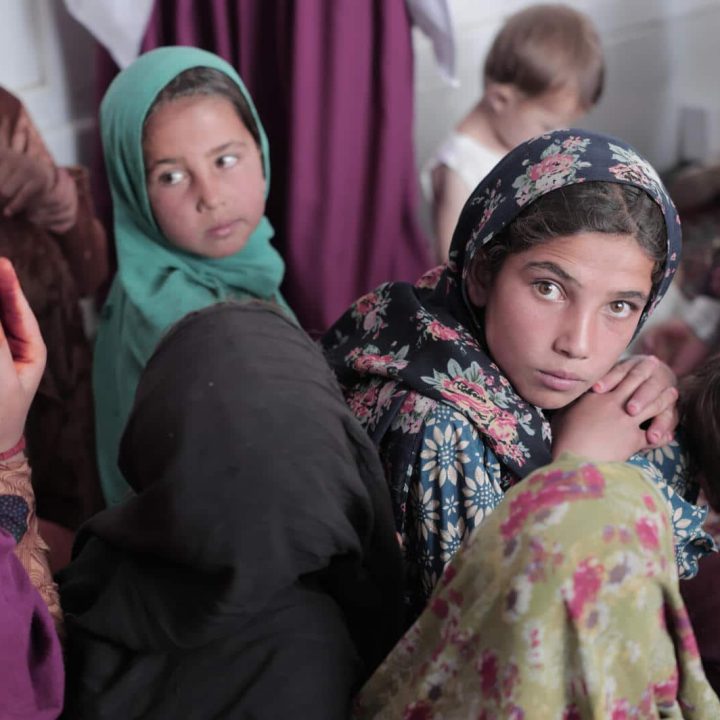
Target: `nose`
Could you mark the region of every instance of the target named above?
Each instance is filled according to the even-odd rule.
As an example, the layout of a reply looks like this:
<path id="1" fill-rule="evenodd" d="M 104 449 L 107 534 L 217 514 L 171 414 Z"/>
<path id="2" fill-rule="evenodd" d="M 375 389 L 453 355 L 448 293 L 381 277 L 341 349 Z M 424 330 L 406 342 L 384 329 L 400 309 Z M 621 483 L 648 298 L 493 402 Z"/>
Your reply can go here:
<path id="1" fill-rule="evenodd" d="M 222 195 L 219 179 L 211 172 L 196 174 L 194 179 L 196 191 L 197 203 L 197 212 L 213 210 L 222 205 Z"/>
<path id="2" fill-rule="evenodd" d="M 567 311 L 563 316 L 558 328 L 553 346 L 554 350 L 565 357 L 575 359 L 586 359 L 590 357 L 595 327 L 597 321 L 596 314 L 587 309 L 575 308 Z"/>

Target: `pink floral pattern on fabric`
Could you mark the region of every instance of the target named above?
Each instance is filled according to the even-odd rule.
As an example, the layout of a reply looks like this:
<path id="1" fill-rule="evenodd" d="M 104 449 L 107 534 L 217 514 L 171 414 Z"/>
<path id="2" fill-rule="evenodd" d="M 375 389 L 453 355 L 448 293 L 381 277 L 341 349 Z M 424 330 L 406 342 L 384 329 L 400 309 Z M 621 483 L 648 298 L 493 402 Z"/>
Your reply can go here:
<path id="1" fill-rule="evenodd" d="M 542 152 L 538 161 L 534 162 L 528 159 L 523 164 L 526 172 L 516 177 L 511 186 L 516 189 L 515 200 L 519 206 L 525 206 L 540 196 L 550 191 L 583 180 L 578 177 L 578 172 L 584 168 L 590 167 L 591 163 L 581 159 L 591 141 L 587 138 L 582 138 L 578 136 L 571 136 L 564 139 L 549 143 Z"/>
<path id="2" fill-rule="evenodd" d="M 354 720 L 393 720 L 400 717 L 433 720 L 562 718 L 572 720 L 591 717 L 634 720 L 668 717 L 698 720 L 720 717 L 720 703 L 705 679 L 688 617 L 681 599 L 672 558 L 672 541 L 664 499 L 639 470 L 623 464 L 589 465 L 567 454 L 550 468 L 513 487 L 495 512 L 470 538 L 448 566 L 425 610 L 360 692 L 353 711 Z"/>
<path id="3" fill-rule="evenodd" d="M 604 488 L 604 479 L 593 465 L 582 466 L 579 471 L 565 472 L 561 470 L 535 473 L 523 486 L 523 490 L 515 495 L 510 505 L 507 519 L 500 526 L 501 536 L 506 539 L 511 538 L 519 532 L 531 514 L 550 509 L 561 503 L 592 497 L 602 497 Z"/>
<path id="4" fill-rule="evenodd" d="M 581 130 L 559 130 L 536 137 L 512 150 L 476 188 L 462 211 L 447 264 L 426 273 L 415 286 L 405 283 L 388 283 L 363 296 L 327 333 L 322 343 L 350 405 L 379 448 L 389 483 L 398 533 L 402 536 L 407 563 L 406 598 L 411 617 L 421 610 L 446 565 L 470 533 L 491 515 L 509 488 L 552 460 L 550 427 L 542 411 L 521 399 L 485 350 L 481 317 L 468 300 L 467 289 L 473 258 L 486 244 L 499 235 L 533 200 L 557 188 L 593 180 L 634 185 L 648 191 L 662 209 L 668 231 L 664 278 L 651 291 L 651 301 L 640 319 L 642 325 L 653 303 L 664 294 L 678 261 L 681 237 L 675 208 L 647 162 L 619 140 Z M 690 507 L 680 507 L 676 528 L 690 518 L 690 525 L 681 542 L 689 545 L 697 521 Z M 667 493 L 675 509 L 685 501 L 677 494 Z M 678 553 L 679 564 L 687 564 L 682 551 Z M 668 485 L 676 475 L 672 473 L 664 481 Z"/>

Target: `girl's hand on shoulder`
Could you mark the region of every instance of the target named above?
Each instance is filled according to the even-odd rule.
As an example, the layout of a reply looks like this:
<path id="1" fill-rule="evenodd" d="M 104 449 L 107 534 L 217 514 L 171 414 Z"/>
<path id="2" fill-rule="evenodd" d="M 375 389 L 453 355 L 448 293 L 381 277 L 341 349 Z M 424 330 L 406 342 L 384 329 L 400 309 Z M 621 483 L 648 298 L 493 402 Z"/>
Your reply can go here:
<path id="1" fill-rule="evenodd" d="M 671 387 L 642 407 L 631 414 L 627 410 L 628 404 L 634 402 L 638 392 L 653 374 L 648 366 L 636 367 L 644 363 L 635 361 L 629 367 L 623 367 L 624 377 L 612 387 L 601 392 L 588 392 L 570 406 L 554 413 L 552 418 L 553 440 L 552 454 L 555 459 L 563 452 L 569 452 L 596 461 L 625 461 L 638 452 L 652 445 L 647 438 L 647 432 L 640 426 L 655 416 L 659 407 L 664 407 L 669 396 L 673 396 L 672 403 L 677 397 L 677 388 Z"/>
<path id="2" fill-rule="evenodd" d="M 0 417 L 0 453 L 14 447 L 22 435 L 29 407 L 36 392 L 45 367 L 46 349 L 35 317 L 22 291 L 13 267 L 8 259 L 0 257 L 0 406 L 2 410 Z"/>
<path id="3" fill-rule="evenodd" d="M 668 365 L 653 355 L 634 355 L 616 364 L 606 375 L 593 385 L 592 389 L 594 394 L 606 394 L 624 388 L 621 394 L 627 394 L 629 388 L 634 388 L 627 396 L 623 407 L 626 414 L 635 419 L 642 418 L 640 422 L 653 419 L 645 431 L 646 447 L 661 447 L 671 441 L 678 422 L 678 416 L 676 404 L 678 396 L 676 375 Z"/>

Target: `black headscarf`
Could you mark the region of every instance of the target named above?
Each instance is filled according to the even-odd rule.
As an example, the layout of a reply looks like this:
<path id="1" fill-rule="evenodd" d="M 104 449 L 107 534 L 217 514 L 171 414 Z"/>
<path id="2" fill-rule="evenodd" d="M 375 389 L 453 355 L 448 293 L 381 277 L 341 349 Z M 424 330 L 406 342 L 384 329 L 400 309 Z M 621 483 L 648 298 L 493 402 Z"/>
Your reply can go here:
<path id="1" fill-rule="evenodd" d="M 657 204 L 665 219 L 666 249 L 662 276 L 655 284 L 638 323 L 638 330 L 668 289 L 679 264 L 682 232 L 676 210 L 655 169 L 629 145 L 615 138 L 576 129 L 554 131 L 523 142 L 506 155 L 479 184 L 465 204 L 453 236 L 448 263 L 426 274 L 415 286 L 404 283 L 387 283 L 357 300 L 323 338 L 326 354 L 346 393 L 347 402 L 379 445 L 392 423 L 414 428 L 404 435 L 415 435 L 420 443 L 421 426 L 413 421 L 414 403 L 404 404 L 410 390 L 449 406 L 467 418 L 498 459 L 502 470 L 516 480 L 551 462 L 549 426 L 542 412 L 518 395 L 479 339 L 484 335 L 467 295 L 468 280 L 475 255 L 514 221 L 535 200 L 558 188 L 595 181 L 633 186 L 646 192 Z"/>
<path id="2" fill-rule="evenodd" d="M 67 616 L 68 658 L 67 718 L 106 718 L 338 718 L 346 716 L 350 694 L 396 640 L 401 564 L 383 472 L 371 442 L 346 406 L 320 351 L 302 331 L 266 304 L 219 304 L 186 318 L 164 339 L 142 376 L 119 456 L 122 471 L 137 495 L 124 504 L 95 516 L 79 533 L 73 562 L 61 576 L 62 603 Z"/>

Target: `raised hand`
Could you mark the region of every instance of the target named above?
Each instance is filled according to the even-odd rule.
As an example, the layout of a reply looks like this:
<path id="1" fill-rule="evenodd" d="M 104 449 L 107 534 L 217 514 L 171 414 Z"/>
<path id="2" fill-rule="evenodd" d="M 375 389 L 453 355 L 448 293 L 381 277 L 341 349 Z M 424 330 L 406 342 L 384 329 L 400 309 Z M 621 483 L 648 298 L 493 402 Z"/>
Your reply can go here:
<path id="1" fill-rule="evenodd" d="M 594 461 L 625 461 L 639 451 L 655 444 L 648 441 L 646 430 L 640 426 L 652 418 L 665 414 L 665 423 L 672 416 L 676 417 L 675 404 L 678 393 L 675 387 L 667 384 L 667 377 L 664 371 L 658 373 L 659 361 L 653 357 L 626 361 L 621 368 L 615 369 L 603 380 L 608 385 L 602 388 L 602 392 L 588 392 L 570 406 L 554 413 L 552 418 L 553 438 L 553 458 L 567 451 Z M 627 410 L 632 407 L 632 414 Z"/>
<path id="2" fill-rule="evenodd" d="M 654 355 L 635 355 L 616 364 L 606 375 L 592 386 L 593 393 L 601 394 L 613 391 L 628 379 L 625 388 L 634 387 L 634 391 L 629 395 L 624 407 L 626 413 L 634 418 L 652 419 L 645 433 L 647 447 L 659 447 L 671 441 L 678 422 L 676 403 L 678 397 L 677 378 L 671 367 Z"/>
<path id="3" fill-rule="evenodd" d="M 28 411 L 43 374 L 46 358 L 46 349 L 35 317 L 22 291 L 13 267 L 8 259 L 0 257 L 0 452 L 4 452 L 16 445 L 23 433 Z"/>

